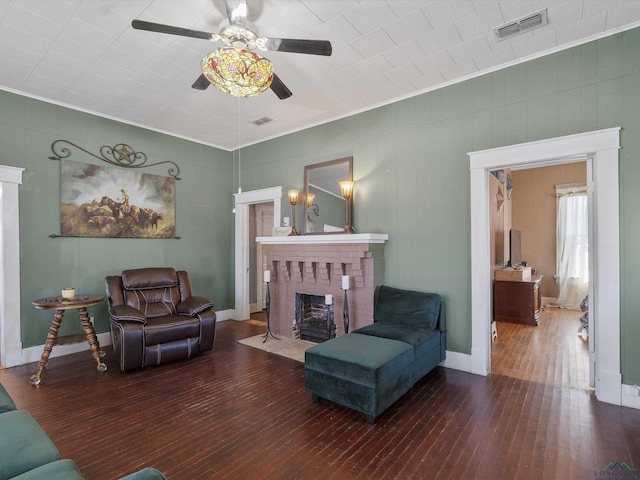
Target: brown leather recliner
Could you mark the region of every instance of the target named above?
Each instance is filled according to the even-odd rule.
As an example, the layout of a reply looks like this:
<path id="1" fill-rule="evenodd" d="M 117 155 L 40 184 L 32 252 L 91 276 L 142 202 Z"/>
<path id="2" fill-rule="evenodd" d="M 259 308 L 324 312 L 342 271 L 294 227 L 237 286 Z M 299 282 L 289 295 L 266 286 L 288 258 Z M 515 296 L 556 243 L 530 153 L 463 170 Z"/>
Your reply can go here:
<path id="1" fill-rule="evenodd" d="M 111 320 L 111 332 L 114 355 L 123 371 L 154 365 L 189 357 L 214 349 L 216 314 L 213 308 L 213 303 L 203 297 L 193 296 L 190 280 L 187 271 L 177 271 L 172 268 L 143 268 L 122 271 L 121 276 L 107 276 L 105 282 Z"/>

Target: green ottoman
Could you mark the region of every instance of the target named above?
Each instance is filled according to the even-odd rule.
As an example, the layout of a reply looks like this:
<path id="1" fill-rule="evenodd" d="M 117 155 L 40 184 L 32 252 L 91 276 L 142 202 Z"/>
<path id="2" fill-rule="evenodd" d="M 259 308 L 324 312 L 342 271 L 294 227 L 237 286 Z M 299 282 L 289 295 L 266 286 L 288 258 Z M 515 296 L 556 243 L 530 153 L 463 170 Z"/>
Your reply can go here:
<path id="1" fill-rule="evenodd" d="M 364 413 L 369 423 L 374 423 L 377 416 L 390 406 L 413 386 L 412 375 L 414 359 L 413 348 L 405 342 L 354 333 L 350 333 L 324 342 L 310 348 L 305 353 L 305 387 L 315 402 L 323 398 Z"/>
<path id="2" fill-rule="evenodd" d="M 60 459 L 58 451 L 47 435 L 28 412 L 24 410 L 14 410 L 0 414 L 0 480 L 6 480 L 43 465 Z"/>
<path id="3" fill-rule="evenodd" d="M 15 410 L 16 406 L 12 399 L 4 387 L 0 383 L 0 413 L 8 411 Z"/>

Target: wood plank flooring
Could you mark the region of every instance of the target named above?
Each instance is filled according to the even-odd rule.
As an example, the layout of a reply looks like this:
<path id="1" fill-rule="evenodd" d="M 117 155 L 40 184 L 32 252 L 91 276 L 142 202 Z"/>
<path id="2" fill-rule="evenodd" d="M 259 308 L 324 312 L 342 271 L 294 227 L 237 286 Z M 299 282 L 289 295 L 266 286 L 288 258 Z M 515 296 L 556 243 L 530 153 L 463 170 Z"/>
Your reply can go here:
<path id="1" fill-rule="evenodd" d="M 154 466 L 165 472 L 171 480 L 250 479 L 488 479 L 589 479 L 611 462 L 623 462 L 640 468 L 640 411 L 599 403 L 588 391 L 493 374 L 485 377 L 437 367 L 370 426 L 361 414 L 326 401 L 314 405 L 304 387 L 304 365 L 292 360 L 238 344 L 236 340 L 264 332 L 263 322 L 219 322 L 215 351 L 193 359 L 128 373 L 120 373 L 108 349 L 106 374 L 98 374 L 89 352 L 51 359 L 39 387 L 31 387 L 28 381 L 36 364 L 0 370 L 0 381 L 14 398 L 19 408 L 28 409 L 55 443 L 63 457 L 73 459 L 88 480 L 114 479 L 145 466 Z"/>
<path id="2" fill-rule="evenodd" d="M 522 325 L 503 322 L 497 322 L 498 339 L 492 343 L 492 372 L 508 376 L 556 386 L 564 386 L 588 391 L 589 386 L 588 343 L 577 335 L 582 311 L 545 307 L 537 326 Z"/>

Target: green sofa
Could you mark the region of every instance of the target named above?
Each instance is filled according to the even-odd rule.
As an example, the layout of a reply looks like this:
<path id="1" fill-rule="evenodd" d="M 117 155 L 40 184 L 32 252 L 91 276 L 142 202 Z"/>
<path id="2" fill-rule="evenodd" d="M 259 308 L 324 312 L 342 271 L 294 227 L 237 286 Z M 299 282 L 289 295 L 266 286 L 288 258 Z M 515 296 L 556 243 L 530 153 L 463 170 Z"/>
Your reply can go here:
<path id="1" fill-rule="evenodd" d="M 0 480 L 80 480 L 84 478 L 73 461 L 68 459 L 60 459 L 59 452 L 47 435 L 27 411 L 16 409 L 16 405 L 4 387 L 0 383 Z M 161 472 L 153 468 L 146 468 L 125 477 L 120 480 L 168 480 Z"/>
<path id="2" fill-rule="evenodd" d="M 362 412 L 370 423 L 374 423 L 377 417 L 410 389 L 413 385 L 445 359 L 446 349 L 444 303 L 438 294 L 404 290 L 383 285 L 377 288 L 374 303 L 374 322 L 345 335 L 323 342 L 308 349 L 305 353 L 305 387 L 315 402 L 326 399 Z"/>

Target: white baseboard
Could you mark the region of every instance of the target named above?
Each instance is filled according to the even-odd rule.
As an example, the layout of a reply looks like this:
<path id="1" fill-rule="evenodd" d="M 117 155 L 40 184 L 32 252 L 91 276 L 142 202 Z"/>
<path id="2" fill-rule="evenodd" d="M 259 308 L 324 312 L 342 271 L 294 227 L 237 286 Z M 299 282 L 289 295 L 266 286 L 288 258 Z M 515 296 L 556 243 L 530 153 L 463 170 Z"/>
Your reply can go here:
<path id="1" fill-rule="evenodd" d="M 604 371 L 602 368 L 597 375 L 596 380 L 596 398 L 600 401 L 616 405 L 621 405 L 622 403 L 621 397 L 622 387 L 622 375 L 617 372 Z"/>
<path id="2" fill-rule="evenodd" d="M 640 387 L 636 385 L 633 386 L 624 384 L 622 386 L 622 406 L 640 409 Z"/>
<path id="3" fill-rule="evenodd" d="M 53 358 L 90 350 L 90 345 L 85 341 L 74 343 L 75 344 L 55 345 L 53 348 L 49 358 Z M 44 343 L 43 345 L 35 346 L 22 349 L 20 365 L 39 361 L 42 355 L 44 347 Z M 101 347 L 105 347 L 111 345 L 111 336 L 109 332 L 106 332 L 97 334 L 98 341 Z"/>
<path id="4" fill-rule="evenodd" d="M 217 322 L 228 320 L 233 318 L 234 309 L 228 309 L 226 310 L 216 311 L 216 314 Z"/>
<path id="5" fill-rule="evenodd" d="M 444 361 L 440 365 L 444 367 L 462 371 L 470 373 L 474 373 L 472 370 L 472 356 L 467 354 L 460 353 L 458 352 L 446 351 L 446 357 Z"/>
<path id="6" fill-rule="evenodd" d="M 631 408 L 640 409 L 640 387 L 636 386 L 621 384 L 621 402 L 618 402 L 617 395 L 603 395 L 604 398 L 597 398 L 601 401 L 620 405 Z M 447 351 L 446 358 L 440 365 L 444 367 L 474 374 L 482 375 L 482 373 L 475 372 L 473 366 L 472 355 L 457 352 Z M 56 345 L 52 350 L 50 358 L 62 356 L 90 350 L 89 344 L 85 341 L 79 343 L 64 345 Z M 40 345 L 22 349 L 21 364 L 25 364 L 39 361 L 43 351 L 44 345 Z M 216 311 L 217 321 L 224 321 L 232 319 L 234 310 L 226 310 L 222 311 Z M 105 332 L 97 335 L 99 344 L 103 347 L 111 345 L 111 337 L 109 332 Z M 606 392 L 611 389 L 603 389 Z"/>
<path id="7" fill-rule="evenodd" d="M 83 341 L 74 344 L 56 345 L 53 348 L 49 358 L 53 358 L 90 350 L 89 342 Z M 22 349 L 20 363 L 12 366 L 16 366 L 39 361 L 43 352 L 44 344 Z M 101 347 L 105 347 L 111 345 L 111 337 L 110 332 L 105 332 L 97 334 L 98 341 Z M 217 322 L 228 320 L 232 318 L 233 310 L 225 310 L 221 311 L 216 311 Z"/>

